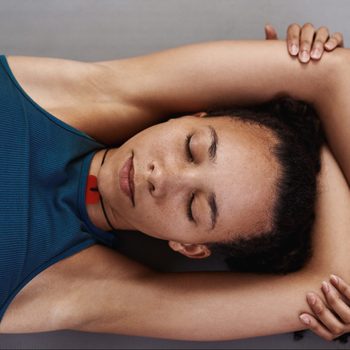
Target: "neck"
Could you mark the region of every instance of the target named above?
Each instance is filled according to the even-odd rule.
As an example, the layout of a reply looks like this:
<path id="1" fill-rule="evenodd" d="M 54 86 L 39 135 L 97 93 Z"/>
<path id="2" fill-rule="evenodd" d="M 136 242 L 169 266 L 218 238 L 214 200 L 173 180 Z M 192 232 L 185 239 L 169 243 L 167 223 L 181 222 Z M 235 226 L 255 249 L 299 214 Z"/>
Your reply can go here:
<path id="1" fill-rule="evenodd" d="M 111 221 L 113 217 L 104 203 L 104 202 L 102 197 L 100 193 L 99 199 L 97 203 L 90 204 L 86 204 L 89 217 L 93 224 L 97 227 L 101 229 L 106 231 L 117 230 L 115 224 Z M 108 149 L 104 149 L 96 153 L 92 160 L 89 171 L 88 175 L 92 175 L 98 177 L 99 171 L 108 154 L 112 151 Z"/>
<path id="2" fill-rule="evenodd" d="M 123 217 L 119 214 L 113 208 L 108 197 L 108 189 L 104 188 L 105 183 L 101 179 L 101 168 L 104 167 L 111 163 L 115 162 L 115 156 L 118 152 L 118 148 L 113 148 L 106 153 L 106 149 L 97 152 L 92 159 L 88 175 L 93 175 L 97 177 L 97 186 L 100 193 L 100 197 L 96 203 L 92 204 L 86 204 L 87 213 L 92 223 L 98 228 L 105 231 L 120 230 L 134 230 L 135 228 L 125 221 Z M 105 163 L 101 166 L 105 153 L 106 155 L 104 162 Z"/>

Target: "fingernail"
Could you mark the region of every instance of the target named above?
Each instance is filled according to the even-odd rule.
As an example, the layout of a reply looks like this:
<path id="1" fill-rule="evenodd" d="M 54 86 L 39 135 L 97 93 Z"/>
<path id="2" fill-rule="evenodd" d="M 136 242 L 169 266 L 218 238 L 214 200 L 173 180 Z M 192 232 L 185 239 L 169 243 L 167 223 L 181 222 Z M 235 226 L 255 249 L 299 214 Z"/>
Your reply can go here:
<path id="1" fill-rule="evenodd" d="M 336 46 L 332 43 L 326 43 L 325 46 L 328 50 L 330 50 L 334 48 Z"/>
<path id="2" fill-rule="evenodd" d="M 298 46 L 296 44 L 292 44 L 290 48 L 290 51 L 292 55 L 294 55 L 298 54 Z"/>
<path id="3" fill-rule="evenodd" d="M 307 62 L 309 60 L 309 56 L 308 52 L 304 50 L 304 51 L 301 52 L 301 58 L 302 62 Z"/>
<path id="4" fill-rule="evenodd" d="M 321 51 L 318 49 L 313 50 L 311 52 L 311 56 L 312 58 L 317 59 L 321 57 Z"/>
<path id="5" fill-rule="evenodd" d="M 303 323 L 307 324 L 305 325 L 310 325 L 311 321 L 309 317 L 305 315 L 300 315 L 299 317 Z"/>
<path id="6" fill-rule="evenodd" d="M 322 284 L 322 288 L 325 293 L 329 293 L 330 289 L 330 288 L 327 282 L 323 281 Z"/>
<path id="7" fill-rule="evenodd" d="M 339 278 L 335 275 L 332 274 L 330 277 L 331 281 L 332 281 L 337 284 L 339 284 Z"/>
<path id="8" fill-rule="evenodd" d="M 312 305 L 315 305 L 316 301 L 316 297 L 312 294 L 307 294 L 307 298 Z"/>

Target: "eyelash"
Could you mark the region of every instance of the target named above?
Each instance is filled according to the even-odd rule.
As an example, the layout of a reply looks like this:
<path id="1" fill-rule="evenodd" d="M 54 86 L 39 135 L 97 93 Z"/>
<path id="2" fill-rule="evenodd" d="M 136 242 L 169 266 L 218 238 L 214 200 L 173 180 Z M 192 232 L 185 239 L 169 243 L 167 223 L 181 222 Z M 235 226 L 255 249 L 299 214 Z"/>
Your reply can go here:
<path id="1" fill-rule="evenodd" d="M 187 135 L 185 145 L 185 150 L 188 161 L 192 163 L 194 160 L 193 154 L 192 154 L 190 146 L 190 142 L 193 135 Z M 192 205 L 194 198 L 194 193 L 192 193 L 187 205 L 187 216 L 190 221 L 194 222 L 194 220 L 192 212 Z"/>
<path id="2" fill-rule="evenodd" d="M 188 135 L 186 138 L 185 146 L 185 150 L 186 152 L 187 158 L 190 162 L 194 162 L 193 154 L 192 154 L 190 146 L 190 142 L 193 135 Z"/>
<path id="3" fill-rule="evenodd" d="M 194 222 L 194 219 L 192 213 L 192 205 L 195 195 L 193 192 L 192 194 L 189 201 L 188 200 L 187 211 L 187 216 L 190 221 Z"/>
<path id="4" fill-rule="evenodd" d="M 188 161 L 192 163 L 194 162 L 194 158 L 192 153 L 191 150 L 190 145 L 191 139 L 193 135 L 191 134 L 189 135 L 187 135 L 185 143 L 185 151 Z M 187 204 L 187 216 L 190 221 L 193 222 L 195 221 L 192 212 L 192 204 L 195 197 L 195 195 L 193 192 Z"/>

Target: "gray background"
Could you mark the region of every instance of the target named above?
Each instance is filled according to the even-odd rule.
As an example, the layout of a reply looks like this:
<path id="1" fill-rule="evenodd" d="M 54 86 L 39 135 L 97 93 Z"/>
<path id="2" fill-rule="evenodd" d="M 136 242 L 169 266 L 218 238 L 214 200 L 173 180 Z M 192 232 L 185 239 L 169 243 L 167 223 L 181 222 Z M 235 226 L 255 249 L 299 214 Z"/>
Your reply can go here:
<path id="1" fill-rule="evenodd" d="M 295 22 L 301 23 L 312 22 L 315 26 L 326 25 L 333 31 L 341 31 L 344 35 L 346 44 L 350 36 L 350 31 L 347 22 L 350 12 L 350 1 L 334 1 L 296 0 L 292 1 L 262 0 L 83 0 L 0 0 L 0 40 L 2 53 L 9 55 L 25 55 L 58 57 L 85 60 L 103 60 L 143 54 L 189 43 L 225 39 L 264 39 L 263 27 L 265 23 L 274 24 L 283 39 L 288 24 Z M 0 335 L 0 349 L 15 348 L 65 348 L 110 349 L 129 348 L 152 349 L 191 348 L 195 349 L 214 348 L 226 349 L 301 348 L 349 348 L 350 344 L 330 343 L 321 340 L 309 333 L 300 342 L 294 342 L 291 334 L 280 335 L 227 342 L 206 343 L 196 342 L 184 342 L 104 334 L 62 331 L 49 333 L 14 335 Z M 166 270 L 213 270 L 224 269 L 224 265 L 215 258 L 205 262 L 190 262 L 170 252 L 163 242 L 153 240 L 134 233 L 127 233 L 120 236 L 120 250 L 126 254 L 151 266 L 159 267 L 160 263 Z M 147 256 L 143 251 L 149 246 Z"/>

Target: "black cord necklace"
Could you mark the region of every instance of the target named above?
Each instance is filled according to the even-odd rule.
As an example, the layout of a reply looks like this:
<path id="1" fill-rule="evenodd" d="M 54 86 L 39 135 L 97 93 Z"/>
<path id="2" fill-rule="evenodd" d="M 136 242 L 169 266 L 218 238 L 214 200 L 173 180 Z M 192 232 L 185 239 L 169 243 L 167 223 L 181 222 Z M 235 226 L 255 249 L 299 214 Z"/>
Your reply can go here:
<path id="1" fill-rule="evenodd" d="M 109 225 L 112 229 L 112 231 L 117 232 L 118 230 L 114 227 L 113 226 L 108 218 L 104 205 L 103 200 L 101 193 L 99 193 L 100 196 L 102 209 L 106 220 Z M 111 148 L 107 148 L 105 152 L 101 163 L 101 168 L 105 160 L 107 154 L 110 149 Z M 93 188 L 91 188 L 91 191 L 98 192 L 98 188 L 97 186 Z"/>

